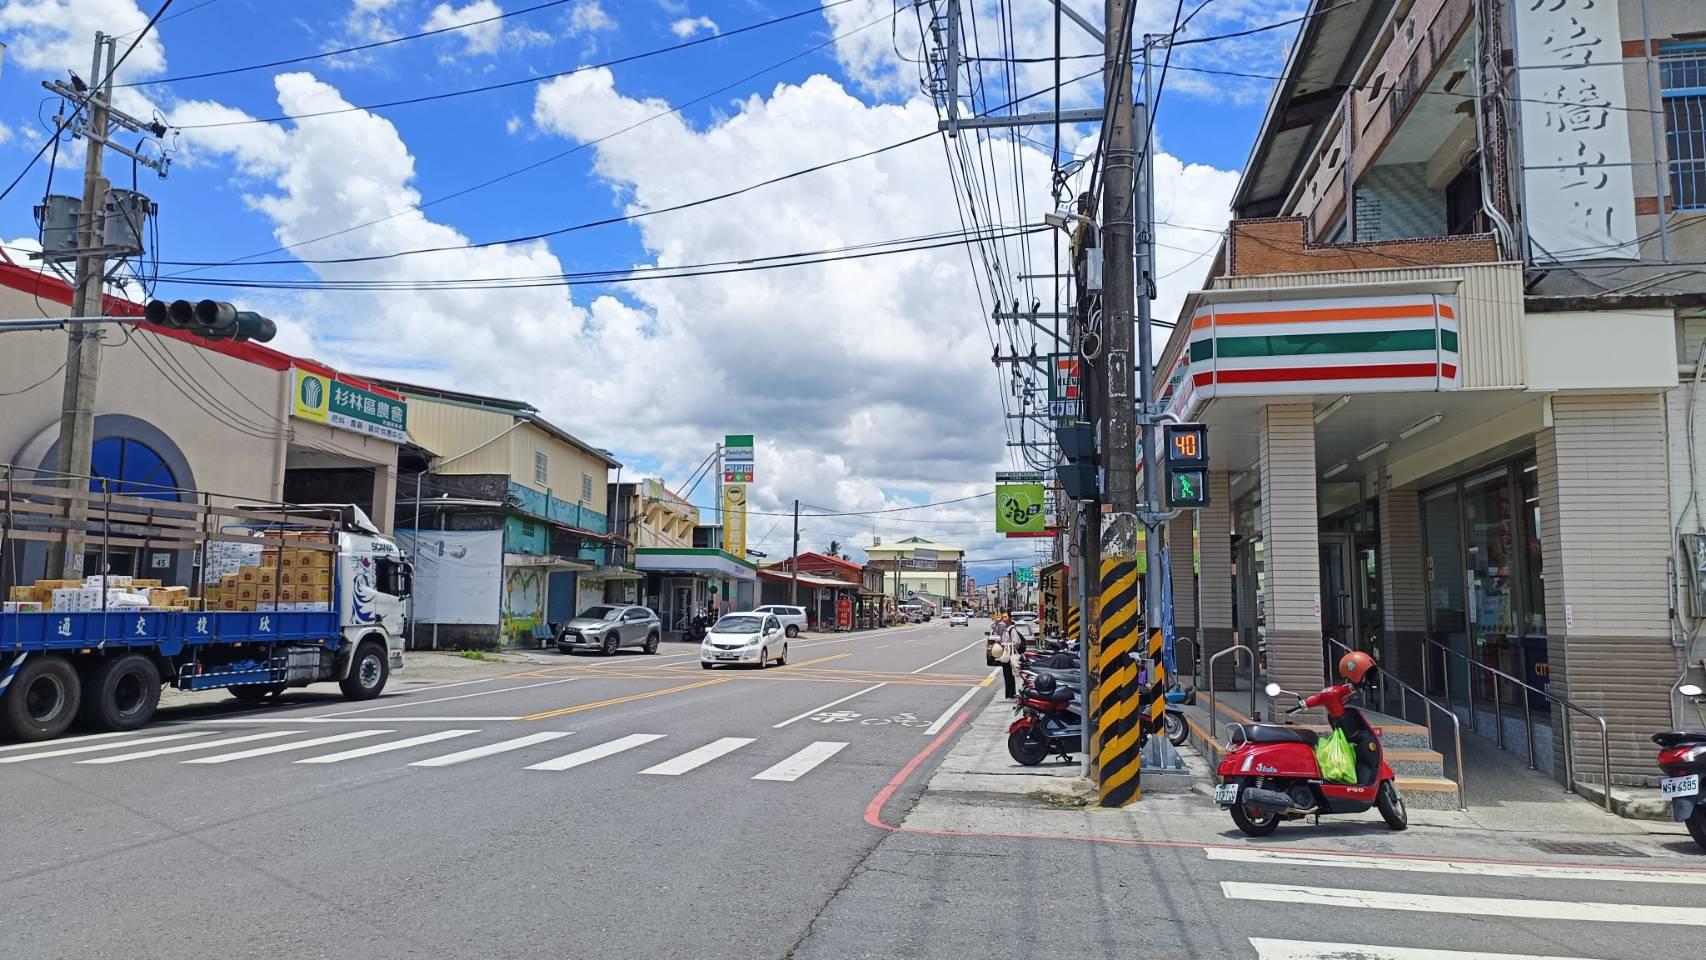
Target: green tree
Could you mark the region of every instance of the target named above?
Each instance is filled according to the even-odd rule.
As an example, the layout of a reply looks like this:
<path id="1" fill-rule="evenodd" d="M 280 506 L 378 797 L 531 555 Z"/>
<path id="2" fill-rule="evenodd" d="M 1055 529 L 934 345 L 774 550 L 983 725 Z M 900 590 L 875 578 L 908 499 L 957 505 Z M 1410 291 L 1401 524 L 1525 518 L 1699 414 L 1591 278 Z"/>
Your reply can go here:
<path id="1" fill-rule="evenodd" d="M 826 552 L 828 556 L 835 558 L 839 558 L 843 556 L 841 549 L 841 545 L 838 540 L 831 540 L 828 545 Z"/>

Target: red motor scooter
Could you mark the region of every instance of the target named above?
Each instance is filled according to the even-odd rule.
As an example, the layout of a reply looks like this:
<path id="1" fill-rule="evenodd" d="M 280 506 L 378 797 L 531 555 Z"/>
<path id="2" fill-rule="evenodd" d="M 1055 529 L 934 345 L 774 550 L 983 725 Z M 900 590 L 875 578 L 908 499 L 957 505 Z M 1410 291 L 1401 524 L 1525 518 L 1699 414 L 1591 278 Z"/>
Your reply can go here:
<path id="1" fill-rule="evenodd" d="M 1362 710 L 1346 706 L 1374 664 L 1367 654 L 1353 651 L 1342 659 L 1338 669 L 1348 682 L 1325 689 L 1300 701 L 1288 714 L 1316 707 L 1326 709 L 1332 729 L 1342 730 L 1355 752 L 1356 783 L 1330 782 L 1323 778 L 1315 753 L 1317 735 L 1313 730 L 1277 724 L 1233 724 L 1228 751 L 1219 762 L 1216 800 L 1246 835 L 1265 836 L 1274 832 L 1281 821 L 1330 814 L 1360 813 L 1376 807 L 1392 830 L 1407 828 L 1407 811 L 1395 784 L 1395 775 L 1386 762 L 1378 730 L 1371 725 Z M 1276 683 L 1267 685 L 1270 698 L 1285 692 Z"/>

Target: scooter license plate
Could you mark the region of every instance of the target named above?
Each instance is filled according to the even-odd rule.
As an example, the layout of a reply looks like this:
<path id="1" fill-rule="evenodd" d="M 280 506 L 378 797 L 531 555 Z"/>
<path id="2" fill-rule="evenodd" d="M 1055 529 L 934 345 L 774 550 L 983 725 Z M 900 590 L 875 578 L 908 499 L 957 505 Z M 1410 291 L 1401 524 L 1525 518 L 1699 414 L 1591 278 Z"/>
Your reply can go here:
<path id="1" fill-rule="evenodd" d="M 1231 804 L 1236 801 L 1238 790 L 1238 784 L 1221 784 L 1216 786 L 1215 793 L 1215 799 L 1218 804 Z"/>
<path id="2" fill-rule="evenodd" d="M 1661 790 L 1667 798 L 1696 796 L 1699 791 L 1699 775 L 1689 775 L 1682 777 L 1664 778 L 1661 782 Z"/>

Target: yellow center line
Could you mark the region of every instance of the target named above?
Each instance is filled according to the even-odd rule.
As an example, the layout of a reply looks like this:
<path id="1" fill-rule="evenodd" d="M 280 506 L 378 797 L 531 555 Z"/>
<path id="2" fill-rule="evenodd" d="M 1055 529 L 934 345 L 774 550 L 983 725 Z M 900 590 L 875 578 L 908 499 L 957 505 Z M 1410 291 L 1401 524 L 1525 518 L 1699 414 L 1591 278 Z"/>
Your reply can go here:
<path id="1" fill-rule="evenodd" d="M 781 671 L 791 671 L 796 669 L 814 664 L 827 662 L 844 658 L 851 655 L 850 653 L 841 653 L 793 664 L 780 668 Z"/>
<path id="2" fill-rule="evenodd" d="M 593 709 L 671 694 L 709 685 L 725 682 L 730 678 L 720 677 L 663 689 L 614 698 L 553 710 L 541 712 L 521 717 L 522 720 L 544 720 L 568 715 Z"/>

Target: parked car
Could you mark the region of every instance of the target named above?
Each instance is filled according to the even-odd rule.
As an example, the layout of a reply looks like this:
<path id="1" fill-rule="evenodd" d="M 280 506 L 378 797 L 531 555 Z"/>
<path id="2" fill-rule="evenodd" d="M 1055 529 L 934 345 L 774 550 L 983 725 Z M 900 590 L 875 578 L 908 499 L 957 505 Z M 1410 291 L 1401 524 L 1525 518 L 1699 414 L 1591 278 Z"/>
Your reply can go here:
<path id="1" fill-rule="evenodd" d="M 560 628 L 556 641 L 559 652 L 565 654 L 577 651 L 597 650 L 607 656 L 614 655 L 621 647 L 641 647 L 647 654 L 656 654 L 661 636 L 661 621 L 651 609 L 642 606 L 596 605 L 586 608 Z"/>
<path id="2" fill-rule="evenodd" d="M 949 615 L 948 622 L 950 627 L 957 626 L 969 626 L 969 622 L 970 618 L 968 614 L 962 611 L 956 611 Z"/>
<path id="3" fill-rule="evenodd" d="M 712 625 L 701 645 L 700 657 L 703 670 L 721 664 L 734 665 L 738 664 L 753 665 L 762 670 L 773 659 L 780 665 L 787 663 L 787 637 L 777 615 L 753 611 L 727 614 Z"/>
<path id="4" fill-rule="evenodd" d="M 805 608 L 791 605 L 768 605 L 755 608 L 754 613 L 774 615 L 783 627 L 786 637 L 793 638 L 808 628 L 808 618 Z"/>

